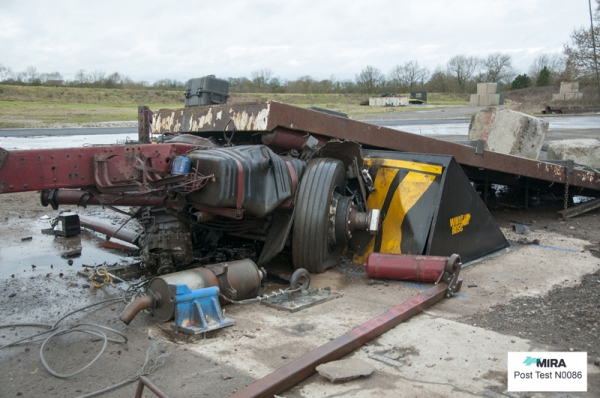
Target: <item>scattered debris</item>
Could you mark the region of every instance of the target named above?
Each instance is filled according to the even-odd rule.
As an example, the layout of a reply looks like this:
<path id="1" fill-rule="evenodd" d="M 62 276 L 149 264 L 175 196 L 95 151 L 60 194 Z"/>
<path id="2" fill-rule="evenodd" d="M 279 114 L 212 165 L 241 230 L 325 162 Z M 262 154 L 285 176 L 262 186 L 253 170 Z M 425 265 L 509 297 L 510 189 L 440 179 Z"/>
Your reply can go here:
<path id="1" fill-rule="evenodd" d="M 322 376 L 326 378 L 333 383 L 340 382 L 346 382 L 362 376 L 369 376 L 375 371 L 374 367 L 361 359 L 351 358 L 350 359 L 335 361 L 323 364 L 316 367 L 317 372 Z"/>
<path id="2" fill-rule="evenodd" d="M 295 292 L 286 293 L 286 294 L 269 298 L 260 302 L 263 304 L 270 307 L 291 312 L 296 312 L 306 308 L 332 300 L 341 296 L 339 294 L 331 291 L 329 287 L 319 288 L 310 287 L 308 289 Z"/>
<path id="3" fill-rule="evenodd" d="M 530 232 L 530 228 L 528 226 L 523 224 L 511 223 L 511 226 L 514 232 L 518 234 L 527 234 Z"/>
<path id="4" fill-rule="evenodd" d="M 406 363 L 391 359 L 385 356 L 377 354 L 370 354 L 369 357 L 376 360 L 380 361 L 392 366 L 398 367 L 402 367 Z"/>
<path id="5" fill-rule="evenodd" d="M 21 241 L 32 241 L 32 237 L 30 235 L 29 237 L 25 237 L 21 238 Z"/>

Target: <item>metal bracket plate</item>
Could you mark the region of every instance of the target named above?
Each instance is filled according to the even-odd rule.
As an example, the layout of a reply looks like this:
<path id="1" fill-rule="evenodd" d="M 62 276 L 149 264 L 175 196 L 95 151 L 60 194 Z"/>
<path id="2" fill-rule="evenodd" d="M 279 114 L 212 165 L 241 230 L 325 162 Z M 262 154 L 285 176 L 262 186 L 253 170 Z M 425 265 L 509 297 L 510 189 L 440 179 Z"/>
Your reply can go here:
<path id="1" fill-rule="evenodd" d="M 267 306 L 293 313 L 312 306 L 329 301 L 336 298 L 340 297 L 339 293 L 331 292 L 329 288 L 322 289 L 310 288 L 308 289 L 286 294 L 261 301 L 261 303 Z"/>

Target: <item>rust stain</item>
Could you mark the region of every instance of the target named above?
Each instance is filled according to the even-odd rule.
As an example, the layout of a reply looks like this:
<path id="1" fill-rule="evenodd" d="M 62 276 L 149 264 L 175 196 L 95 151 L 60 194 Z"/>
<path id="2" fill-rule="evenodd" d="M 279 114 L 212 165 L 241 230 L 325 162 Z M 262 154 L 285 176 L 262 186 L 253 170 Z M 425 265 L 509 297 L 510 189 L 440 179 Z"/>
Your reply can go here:
<path id="1" fill-rule="evenodd" d="M 230 112 L 232 120 L 236 129 L 242 131 L 263 131 L 267 129 L 267 122 L 269 111 L 270 104 L 267 108 L 263 109 L 256 114 L 252 113 L 249 114 L 246 110 L 239 112 Z"/>
<path id="2" fill-rule="evenodd" d="M 190 123 L 191 132 L 192 131 L 197 131 L 201 129 L 205 126 L 208 125 L 208 126 L 212 125 L 213 117 L 213 109 L 209 108 L 207 112 L 196 120 Z"/>

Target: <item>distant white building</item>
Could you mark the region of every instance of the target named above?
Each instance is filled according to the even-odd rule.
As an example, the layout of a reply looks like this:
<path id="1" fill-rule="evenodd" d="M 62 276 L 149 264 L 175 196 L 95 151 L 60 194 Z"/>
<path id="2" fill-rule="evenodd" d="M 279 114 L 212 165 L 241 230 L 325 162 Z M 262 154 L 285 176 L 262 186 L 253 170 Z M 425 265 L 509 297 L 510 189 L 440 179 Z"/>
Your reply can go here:
<path id="1" fill-rule="evenodd" d="M 391 97 L 381 97 L 369 98 L 369 106 L 392 106 L 390 107 L 409 106 L 409 101 L 408 97 Z"/>

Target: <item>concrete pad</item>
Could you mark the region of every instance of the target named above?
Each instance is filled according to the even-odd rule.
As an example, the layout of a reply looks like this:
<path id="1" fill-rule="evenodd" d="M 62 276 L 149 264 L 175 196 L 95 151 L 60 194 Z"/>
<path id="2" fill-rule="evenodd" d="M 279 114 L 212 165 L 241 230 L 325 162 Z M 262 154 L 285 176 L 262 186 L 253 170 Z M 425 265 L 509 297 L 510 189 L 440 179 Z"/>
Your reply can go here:
<path id="1" fill-rule="evenodd" d="M 540 245 L 520 246 L 471 264 L 462 272 L 463 290 L 456 296 L 441 302 L 353 352 L 346 358 L 358 358 L 372 365 L 377 371 L 368 378 L 361 378 L 345 384 L 333 384 L 316 374 L 281 396 L 299 395 L 305 397 L 342 396 L 366 397 L 373 396 L 396 397 L 400 391 L 407 397 L 481 396 L 492 387 L 499 391 L 506 382 L 507 351 L 552 350 L 552 347 L 536 346 L 524 336 L 503 335 L 474 325 L 461 323 L 457 320 L 508 302 L 514 297 L 543 295 L 555 286 L 576 286 L 582 276 L 600 269 L 600 261 L 584 249 L 588 242 L 551 233 L 532 230 L 527 239 L 539 239 Z M 187 349 L 221 365 L 229 367 L 238 374 L 255 378 L 262 377 L 418 294 L 430 286 L 389 281 L 379 285 L 367 285 L 368 277 L 359 270 L 346 274 L 333 269 L 311 277 L 311 285 L 317 287 L 330 286 L 333 291 L 344 292 L 342 297 L 297 313 L 282 312 L 261 305 L 227 306 L 225 315 L 237 319 L 237 326 L 220 330 L 213 338 L 187 343 Z M 399 368 L 373 359 L 368 356 L 394 350 L 409 353 L 399 359 L 406 364 Z M 522 237 L 507 228 L 502 231 L 510 241 Z M 590 364 L 588 378 L 600 376 L 598 368 Z M 153 327 L 148 333 L 157 333 Z"/>
<path id="2" fill-rule="evenodd" d="M 485 149 L 497 152 L 519 156 L 532 159 L 537 159 L 547 133 L 549 124 L 547 121 L 518 112 L 510 110 L 499 110 L 496 108 L 492 107 L 483 110 L 473 115 L 469 129 L 469 140 L 481 140 L 485 141 Z"/>
<path id="3" fill-rule="evenodd" d="M 361 377 L 369 376 L 375 371 L 375 367 L 361 359 L 355 358 L 334 361 L 323 364 L 316 367 L 317 372 L 322 376 L 326 378 L 333 383 L 340 383 L 349 381 Z"/>
<path id="4" fill-rule="evenodd" d="M 600 141 L 595 139 L 574 139 L 572 140 L 568 140 L 552 141 L 548 142 L 547 160 L 572 160 L 576 163 L 593 167 L 600 167 Z"/>

